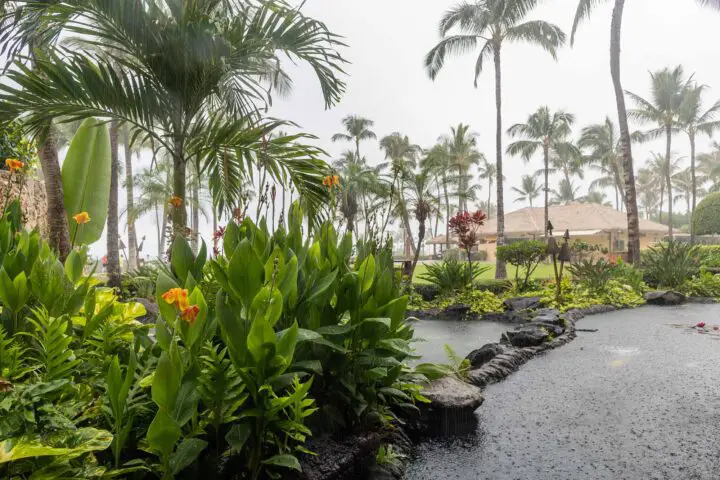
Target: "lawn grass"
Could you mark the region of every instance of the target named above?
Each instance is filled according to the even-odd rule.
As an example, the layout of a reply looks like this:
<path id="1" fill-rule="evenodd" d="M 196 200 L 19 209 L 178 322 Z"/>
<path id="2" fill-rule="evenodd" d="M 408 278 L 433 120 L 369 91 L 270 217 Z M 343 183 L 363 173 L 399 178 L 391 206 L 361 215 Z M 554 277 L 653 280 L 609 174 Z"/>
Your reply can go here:
<path id="1" fill-rule="evenodd" d="M 550 264 L 541 263 L 534 272 L 531 278 L 545 279 L 554 278 L 553 266 Z M 494 262 L 474 262 L 474 266 L 481 266 L 488 269 L 478 276 L 478 279 L 495 279 L 495 274 L 496 266 Z M 419 262 L 414 273 L 413 283 L 420 284 L 428 284 L 420 277 L 426 270 L 426 262 Z M 514 279 L 516 269 L 508 264 L 507 269 L 508 279 Z"/>

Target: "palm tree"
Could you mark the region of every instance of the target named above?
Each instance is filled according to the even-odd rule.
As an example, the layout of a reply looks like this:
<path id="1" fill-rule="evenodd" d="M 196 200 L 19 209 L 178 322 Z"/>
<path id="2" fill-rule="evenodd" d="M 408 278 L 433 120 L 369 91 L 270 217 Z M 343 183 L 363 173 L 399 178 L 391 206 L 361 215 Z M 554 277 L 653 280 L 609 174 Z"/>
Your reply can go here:
<path id="1" fill-rule="evenodd" d="M 558 149 L 567 151 L 575 149 L 571 142 L 567 141 L 574 120 L 574 116 L 561 110 L 551 114 L 547 106 L 543 106 L 530 115 L 526 123 L 513 125 L 508 130 L 508 134 L 512 137 L 520 137 L 524 139 L 513 142 L 509 145 L 507 150 L 510 155 L 520 155 L 527 163 L 538 150 L 542 149 L 544 164 L 544 190 L 545 194 L 544 209 L 544 225 L 548 225 L 549 217 L 549 173 L 551 152 L 557 152 Z"/>
<path id="2" fill-rule="evenodd" d="M 496 165 L 489 162 L 486 160 L 480 164 L 480 178 L 488 181 L 488 191 L 487 208 L 487 212 L 488 216 L 491 216 L 492 211 L 490 211 L 492 203 L 491 201 L 492 187 L 497 175 L 497 170 Z"/>
<path id="3" fill-rule="evenodd" d="M 421 164 L 422 169 L 431 173 L 435 176 L 435 181 L 438 191 L 437 198 L 440 199 L 440 189 L 442 189 L 442 197 L 444 200 L 442 204 L 445 208 L 445 237 L 446 241 L 445 248 L 447 251 L 450 247 L 449 226 L 447 221 L 451 216 L 451 205 L 450 201 L 449 188 L 452 178 L 450 174 L 452 167 L 452 160 L 447 143 L 442 142 L 437 144 L 428 151 Z M 435 232 L 436 236 L 440 215 L 436 215 Z"/>
<path id="4" fill-rule="evenodd" d="M 711 136 L 720 126 L 720 121 L 714 119 L 720 111 L 720 100 L 715 102 L 711 107 L 703 111 L 702 102 L 702 95 L 707 87 L 703 85 L 691 85 L 688 89 L 684 97 L 679 116 L 679 123 L 682 130 L 687 134 L 690 144 L 690 169 L 689 171 L 691 179 L 691 208 L 688 209 L 688 215 L 691 218 L 696 206 L 698 185 L 696 176 L 696 147 L 695 143 L 697 134 L 701 133 Z M 692 228 L 692 222 L 690 222 L 691 243 L 694 243 L 695 238 Z"/>
<path id="5" fill-rule="evenodd" d="M 571 142 L 557 145 L 554 153 L 550 158 L 550 162 L 549 174 L 560 173 L 567 181 L 571 181 L 572 177 L 577 177 L 582 180 L 584 179 L 584 168 L 587 164 L 587 159 L 583 156 L 579 147 Z M 541 174 L 539 170 L 536 175 Z"/>
<path id="6" fill-rule="evenodd" d="M 349 115 L 342 119 L 343 126 L 345 127 L 346 133 L 337 133 L 332 136 L 332 142 L 343 141 L 354 142 L 356 148 L 355 152 L 356 158 L 362 158 L 360 154 L 360 142 L 363 140 L 373 140 L 377 138 L 375 133 L 370 128 L 374 126 L 374 121 L 359 116 Z"/>
<path id="7" fill-rule="evenodd" d="M 319 181 L 325 166 L 318 149 L 295 144 L 290 141 L 304 136 L 268 139 L 271 132 L 286 123 L 275 120 L 263 120 L 260 115 L 270 101 L 272 90 L 288 90 L 291 81 L 282 68 L 282 53 L 309 64 L 319 78 L 326 107 L 337 103 L 345 87 L 338 75 L 343 61 L 336 49 L 342 44 L 322 23 L 304 16 L 298 9 L 277 1 L 263 2 L 172 2 L 165 0 L 139 2 L 109 2 L 102 0 L 90 0 L 81 2 L 52 2 L 47 20 L 63 19 L 63 31 L 81 36 L 74 50 L 53 48 L 29 70 L 19 65 L 7 75 L 10 82 L 0 85 L 0 113 L 5 118 L 22 118 L 31 131 L 39 132 L 49 117 L 81 118 L 99 116 L 127 123 L 168 151 L 173 157 L 173 194 L 186 200 L 186 164 L 189 159 L 197 160 L 203 172 L 210 171 L 216 205 L 224 197 L 223 205 L 230 210 L 239 202 L 240 184 L 259 155 L 272 159 L 275 181 L 287 174 L 307 201 L 319 206 L 328 195 Z M 185 231 L 188 212 L 182 207 L 173 209 L 173 224 L 176 231 Z M 98 44 L 124 51 L 123 61 L 118 63 L 111 54 L 92 52 Z M 81 49 L 83 41 L 89 45 L 85 51 Z"/>
<path id="8" fill-rule="evenodd" d="M 664 134 L 666 141 L 665 155 L 667 164 L 670 163 L 673 130 L 680 126 L 680 114 L 686 96 L 691 87 L 691 79 L 685 79 L 683 67 L 678 66 L 673 69 L 666 68 L 650 74 L 651 78 L 651 101 L 647 100 L 640 96 L 631 92 L 626 92 L 635 103 L 637 108 L 629 112 L 630 116 L 644 123 L 655 123 L 657 127 L 642 134 L 642 139 L 656 139 Z M 673 235 L 672 218 L 672 201 L 668 201 L 669 229 L 668 235 L 671 240 Z M 669 188 L 671 182 L 669 170 L 666 170 L 666 181 Z M 671 197 L 671 191 L 668 187 L 669 200 Z"/>
<path id="9" fill-rule="evenodd" d="M 651 179 L 654 184 L 659 191 L 659 222 L 662 222 L 662 209 L 665 198 L 668 198 L 668 222 L 672 229 L 672 205 L 673 201 L 672 184 L 672 177 L 678 169 L 681 159 L 679 158 L 669 158 L 659 153 L 652 153 L 650 158 L 646 163 L 646 168 Z"/>
<path id="10" fill-rule="evenodd" d="M 526 42 L 540 46 L 556 59 L 557 49 L 565 43 L 565 35 L 558 26 L 539 20 L 523 21 L 526 16 L 537 4 L 537 0 L 486 0 L 473 3 L 461 2 L 446 12 L 440 22 L 439 31 L 442 39 L 427 55 L 425 59 L 426 70 L 433 80 L 443 67 L 447 55 L 463 54 L 483 43 L 475 64 L 474 75 L 475 86 L 486 60 L 492 56 L 495 70 L 496 138 L 497 199 L 497 238 L 498 244 L 504 243 L 504 220 L 502 146 L 502 95 L 501 72 L 501 47 L 506 42 Z M 506 278 L 505 264 L 497 259 L 496 278 Z M 449 35 L 456 28 L 461 33 Z"/>
<path id="11" fill-rule="evenodd" d="M 590 151 L 587 157 L 587 162 L 601 172 L 602 176 L 591 183 L 591 188 L 598 188 L 613 187 L 615 194 L 615 201 L 616 209 L 621 210 L 620 198 L 625 208 L 625 191 L 622 146 L 619 134 L 610 118 L 606 116 L 605 123 L 589 125 L 583 129 L 578 143 L 579 147 Z"/>
<path id="12" fill-rule="evenodd" d="M 446 144 L 451 163 L 451 168 L 456 171 L 455 181 L 457 188 L 458 205 L 460 211 L 468 211 L 467 200 L 475 200 L 475 193 L 478 186 L 470 186 L 471 177 L 469 172 L 472 165 L 478 165 L 482 161 L 486 162 L 484 155 L 477 150 L 477 134 L 469 132 L 469 126 L 461 123 L 456 127 L 451 127 L 451 135 L 440 138 Z"/>
<path id="13" fill-rule="evenodd" d="M 581 202 L 586 203 L 590 203 L 597 204 L 605 206 L 612 206 L 611 202 L 607 201 L 607 196 L 605 192 L 600 191 L 591 189 L 584 197 L 580 199 Z"/>
<path id="14" fill-rule="evenodd" d="M 514 200 L 522 202 L 527 201 L 532 209 L 534 199 L 540 196 L 541 187 L 538 183 L 536 175 L 522 175 L 522 179 L 521 188 L 515 187 L 512 188 L 519 196 Z"/>
<path id="15" fill-rule="evenodd" d="M 651 171 L 646 168 L 643 168 L 638 171 L 637 180 L 637 190 L 641 205 L 645 211 L 645 218 L 649 219 L 653 219 L 653 213 L 660 204 L 654 176 Z"/>
<path id="16" fill-rule="evenodd" d="M 402 187 L 406 176 L 413 171 L 416 165 L 417 157 L 421 151 L 420 147 L 411 143 L 408 136 L 395 132 L 390 135 L 383 137 L 380 142 L 380 146 L 385 152 L 385 158 L 390 162 L 380 163 L 379 169 L 390 168 L 391 188 L 389 192 L 390 196 L 388 200 L 388 211 L 381 232 L 381 236 L 383 236 L 392 211 L 396 207 L 400 209 L 401 215 L 406 232 L 410 232 L 409 216 L 405 206 L 404 192 Z M 408 239 L 414 253 L 415 245 L 411 234 Z M 393 205 L 393 201 L 397 201 L 397 205 Z M 397 200 L 394 198 L 397 194 Z"/>
<path id="17" fill-rule="evenodd" d="M 128 212 L 134 210 L 134 187 L 132 161 L 133 150 L 130 140 L 130 129 L 126 124 L 123 129 L 123 140 L 124 150 L 125 172 L 126 206 Z M 135 226 L 135 219 L 129 215 L 126 219 L 128 235 L 128 271 L 133 271 L 137 269 L 138 265 L 138 249 L 137 236 Z"/>
<path id="18" fill-rule="evenodd" d="M 692 200 L 693 195 L 698 191 L 694 189 L 693 178 L 691 168 L 686 168 L 674 174 L 672 177 L 673 182 L 676 188 L 677 193 L 673 198 L 673 202 L 685 200 L 688 216 L 689 225 L 691 224 Z"/>
<path id="19" fill-rule="evenodd" d="M 696 179 L 699 186 L 709 181 L 710 185 L 708 191 L 713 192 L 720 191 L 720 144 L 713 142 L 714 147 L 714 151 L 710 153 L 702 153 L 697 156 L 697 177 Z"/>
<path id="20" fill-rule="evenodd" d="M 106 243 L 107 249 L 107 270 L 108 278 L 107 285 L 114 288 L 119 288 L 121 284 L 121 277 L 119 251 L 119 226 L 118 203 L 118 188 L 119 172 L 120 166 L 118 156 L 118 140 L 119 126 L 117 121 L 111 121 L 110 127 L 111 170 L 109 203 L 108 204 L 108 212 L 106 221 L 107 227 Z"/>
<path id="21" fill-rule="evenodd" d="M 581 187 L 575 187 L 572 183 L 564 178 L 560 180 L 557 190 L 553 190 L 552 204 L 564 204 L 566 205 L 577 201 L 578 192 Z"/>
<path id="22" fill-rule="evenodd" d="M 341 178 L 340 203 L 340 210 L 347 222 L 348 231 L 358 233 L 357 226 L 358 200 L 361 204 L 363 217 L 365 221 L 367 230 L 368 216 L 367 197 L 374 183 L 378 181 L 377 171 L 369 167 L 364 158 L 358 158 L 355 152 L 350 151 L 346 151 L 341 158 L 337 160 L 333 163 L 333 167 Z"/>
<path id="23" fill-rule="evenodd" d="M 408 210 L 413 212 L 415 219 L 418 223 L 418 238 L 417 247 L 414 251 L 414 255 L 409 278 L 411 283 L 418 262 L 425 236 L 426 228 L 425 224 L 430 215 L 434 212 L 437 199 L 432 192 L 432 174 L 426 170 L 419 173 L 412 173 L 406 177 L 406 181 L 405 188 L 407 192 L 406 202 Z"/>

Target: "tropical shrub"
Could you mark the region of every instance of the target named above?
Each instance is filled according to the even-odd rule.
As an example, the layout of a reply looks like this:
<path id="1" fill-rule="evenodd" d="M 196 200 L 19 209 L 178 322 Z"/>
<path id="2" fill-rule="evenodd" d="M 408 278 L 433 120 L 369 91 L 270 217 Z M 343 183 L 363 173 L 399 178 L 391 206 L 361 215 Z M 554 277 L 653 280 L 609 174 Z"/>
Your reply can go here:
<path id="1" fill-rule="evenodd" d="M 527 240 L 523 241 L 514 242 L 508 245 L 502 245 L 497 247 L 497 255 L 498 259 L 515 267 L 515 282 L 519 290 L 524 292 L 528 287 L 528 281 L 536 269 L 540 262 L 547 258 L 547 246 L 544 242 Z"/>
<path id="2" fill-rule="evenodd" d="M 534 295 L 540 296 L 542 304 L 548 307 L 557 308 L 562 312 L 573 309 L 583 309 L 595 305 L 610 305 L 620 308 L 634 307 L 644 304 L 644 299 L 641 293 L 634 290 L 632 286 L 625 284 L 613 279 L 607 281 L 603 289 L 599 292 L 593 292 L 586 286 L 580 283 L 574 283 L 566 276 L 562 281 L 560 300 L 556 299 L 556 287 L 554 281 L 548 282 L 543 290 L 534 293 Z"/>
<path id="3" fill-rule="evenodd" d="M 643 269 L 646 282 L 653 287 L 668 288 L 677 288 L 686 281 L 699 273 L 700 267 L 699 251 L 698 246 L 683 242 L 669 241 L 653 246 L 642 252 L 641 264 Z"/>
<path id="4" fill-rule="evenodd" d="M 339 239 L 330 223 L 323 225 L 312 238 L 302 236 L 302 213 L 296 203 L 291 209 L 287 231 L 282 228 L 273 234 L 249 221 L 228 225 L 221 255 L 207 265 L 205 245 L 196 256 L 180 235 L 172 242 L 170 266 L 158 270 L 155 293 L 160 314 L 152 335 L 135 319 L 146 313 L 141 304 L 119 302 L 113 291 L 95 286 L 91 278 L 83 276 L 84 256 L 75 250 L 62 266 L 36 234 L 18 230 L 13 208 L 0 221 L 0 300 L 3 304 L 0 355 L 0 474 L 7 477 L 60 478 L 195 478 L 211 472 L 221 478 L 272 478 L 300 468 L 298 455 L 307 453 L 306 441 L 313 432 L 336 429 L 367 428 L 398 420 L 422 398 L 419 384 L 426 378 L 407 366 L 413 332 L 403 321 L 408 298 L 399 294 L 399 285 L 392 269 L 391 245 L 357 244 L 355 265 L 350 264 L 351 236 Z"/>
<path id="5" fill-rule="evenodd" d="M 708 194 L 696 207 L 692 217 L 692 230 L 695 235 L 705 235 L 720 234 L 720 192 Z"/>
<path id="6" fill-rule="evenodd" d="M 471 264 L 467 262 L 460 262 L 458 259 L 448 258 L 439 263 L 430 263 L 426 264 L 426 272 L 420 275 L 421 279 L 438 287 L 441 293 L 447 293 L 460 290 L 468 286 L 479 276 L 491 268 L 488 266 L 477 266 L 471 267 Z"/>
<path id="7" fill-rule="evenodd" d="M 699 297 L 720 297 L 720 276 L 709 272 L 702 272 L 696 277 L 685 281 L 678 289 L 682 293 L 688 296 Z"/>
<path id="8" fill-rule="evenodd" d="M 473 282 L 473 289 L 480 290 L 487 290 L 497 295 L 501 295 L 513 289 L 514 285 L 512 281 L 504 279 L 478 279 Z"/>
<path id="9" fill-rule="evenodd" d="M 612 280 L 616 280 L 621 283 L 631 286 L 636 292 L 643 292 L 645 289 L 642 272 L 636 269 L 620 260 L 616 263 L 611 263 L 603 259 L 596 260 L 598 261 L 588 260 L 582 261 L 569 265 L 568 268 L 574 280 L 584 285 L 594 292 L 603 292 L 608 281 Z"/>
<path id="10" fill-rule="evenodd" d="M 699 245 L 698 248 L 698 257 L 699 255 L 700 266 L 705 268 L 716 269 L 720 268 L 720 245 Z"/>
<path id="11" fill-rule="evenodd" d="M 4 123 L 0 128 L 0 168 L 6 168 L 5 163 L 7 159 L 16 159 L 24 163 L 26 167 L 31 167 L 38 163 L 37 151 L 37 147 L 33 141 L 23 135 L 21 123 L 16 122 Z"/>

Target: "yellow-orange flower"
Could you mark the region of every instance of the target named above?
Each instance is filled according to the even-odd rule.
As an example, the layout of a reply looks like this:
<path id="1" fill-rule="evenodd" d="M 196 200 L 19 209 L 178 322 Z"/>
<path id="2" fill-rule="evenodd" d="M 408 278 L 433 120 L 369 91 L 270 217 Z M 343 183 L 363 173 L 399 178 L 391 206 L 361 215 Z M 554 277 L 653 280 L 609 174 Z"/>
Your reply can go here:
<path id="1" fill-rule="evenodd" d="M 11 158 L 7 158 L 5 163 L 8 169 L 12 172 L 16 171 L 17 170 L 21 170 L 24 166 L 24 162 L 21 161 L 16 159 Z"/>
<path id="2" fill-rule="evenodd" d="M 199 307 L 196 305 L 191 305 L 181 311 L 180 318 L 187 323 L 192 324 L 195 322 L 200 311 Z"/>
<path id="3" fill-rule="evenodd" d="M 183 311 L 189 307 L 188 295 L 188 291 L 186 289 L 178 288 L 172 288 L 163 294 L 162 297 L 165 302 L 171 305 L 174 305 L 178 310 Z"/>
<path id="4" fill-rule="evenodd" d="M 171 205 L 176 208 L 180 207 L 182 204 L 182 199 L 179 197 L 174 195 L 170 197 L 169 201 L 170 205 Z"/>
<path id="5" fill-rule="evenodd" d="M 335 175 L 333 177 L 333 183 L 335 186 L 339 186 L 340 182 L 339 180 L 339 176 Z"/>
<path id="6" fill-rule="evenodd" d="M 80 225 L 88 223 L 91 220 L 89 214 L 86 212 L 80 212 L 72 217 L 75 221 L 76 223 Z"/>
<path id="7" fill-rule="evenodd" d="M 339 175 L 329 175 L 323 178 L 323 186 L 325 186 L 331 189 L 335 187 L 340 185 Z"/>

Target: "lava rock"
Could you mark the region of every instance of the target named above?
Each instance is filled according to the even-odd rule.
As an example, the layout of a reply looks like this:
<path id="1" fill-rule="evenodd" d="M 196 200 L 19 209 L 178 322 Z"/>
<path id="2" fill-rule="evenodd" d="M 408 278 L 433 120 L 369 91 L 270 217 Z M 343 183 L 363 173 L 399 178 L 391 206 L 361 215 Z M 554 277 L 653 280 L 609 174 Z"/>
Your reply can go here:
<path id="1" fill-rule="evenodd" d="M 427 423 L 433 434 L 442 435 L 450 435 L 465 434 L 476 430 L 477 418 L 473 412 L 485 401 L 481 388 L 462 381 L 455 377 L 449 376 L 432 381 L 421 393 L 430 400 L 429 404 L 422 404 L 423 417 L 427 419 Z"/>
<path id="2" fill-rule="evenodd" d="M 375 455 L 381 443 L 381 434 L 374 432 L 369 432 L 341 438 L 325 435 L 311 437 L 305 447 L 317 455 L 302 455 L 300 460 L 302 472 L 298 477 L 303 480 L 335 480 L 345 478 L 362 478 L 373 464 Z"/>
<path id="3" fill-rule="evenodd" d="M 471 351 L 465 358 L 470 362 L 471 368 L 475 369 L 480 367 L 491 360 L 498 355 L 504 353 L 506 349 L 502 346 L 496 343 L 491 343 L 485 345 L 478 349 Z"/>
<path id="4" fill-rule="evenodd" d="M 514 311 L 533 309 L 540 307 L 541 301 L 541 297 L 516 297 L 510 298 L 504 300 L 504 304 L 507 310 Z"/>
<path id="5" fill-rule="evenodd" d="M 648 304 L 665 306 L 680 305 L 686 301 L 686 297 L 681 293 L 670 290 L 666 291 L 654 291 L 646 292 L 644 296 L 645 300 Z"/>
<path id="6" fill-rule="evenodd" d="M 157 319 L 159 315 L 159 310 L 157 304 L 147 299 L 143 298 L 134 298 L 129 301 L 141 304 L 145 307 L 146 311 L 145 315 L 137 318 L 136 320 L 141 323 L 145 325 L 151 324 L 155 324 Z"/>
<path id="7" fill-rule="evenodd" d="M 549 339 L 551 331 L 542 324 L 530 324 L 530 325 L 519 327 L 513 331 L 508 331 L 503 334 L 509 344 L 516 347 L 525 347 L 538 346 Z"/>
<path id="8" fill-rule="evenodd" d="M 554 337 L 561 335 L 565 331 L 564 327 L 557 323 L 541 321 L 534 320 L 530 326 L 538 326 L 545 329 Z"/>
<path id="9" fill-rule="evenodd" d="M 561 318 L 575 322 L 576 322 L 581 319 L 584 318 L 585 314 L 582 310 L 576 309 L 571 309 L 561 315 Z"/>

